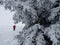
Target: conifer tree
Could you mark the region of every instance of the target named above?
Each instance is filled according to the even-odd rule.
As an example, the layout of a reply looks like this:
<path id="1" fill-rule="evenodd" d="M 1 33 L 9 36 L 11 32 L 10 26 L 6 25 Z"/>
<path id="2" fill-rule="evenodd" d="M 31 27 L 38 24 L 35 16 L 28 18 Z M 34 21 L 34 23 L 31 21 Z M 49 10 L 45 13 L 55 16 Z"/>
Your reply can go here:
<path id="1" fill-rule="evenodd" d="M 25 25 L 25 26 L 21 32 L 18 33 L 20 34 L 15 37 L 18 39 L 19 45 L 60 45 L 59 41 L 60 43 L 60 1 L 58 0 L 0 0 L 0 4 L 4 6 L 6 8 L 4 9 L 9 9 L 11 11 L 15 11 L 15 14 L 13 16 L 14 23 L 16 23 L 16 24 L 20 22 L 24 23 Z"/>

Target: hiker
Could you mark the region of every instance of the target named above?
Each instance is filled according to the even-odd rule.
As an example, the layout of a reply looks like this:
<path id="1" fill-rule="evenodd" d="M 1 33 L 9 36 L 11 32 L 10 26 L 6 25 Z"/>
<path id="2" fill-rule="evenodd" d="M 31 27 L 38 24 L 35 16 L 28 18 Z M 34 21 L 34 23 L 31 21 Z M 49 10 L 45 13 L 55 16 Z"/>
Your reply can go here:
<path id="1" fill-rule="evenodd" d="M 16 25 L 13 25 L 13 29 L 15 32 L 16 26 Z"/>

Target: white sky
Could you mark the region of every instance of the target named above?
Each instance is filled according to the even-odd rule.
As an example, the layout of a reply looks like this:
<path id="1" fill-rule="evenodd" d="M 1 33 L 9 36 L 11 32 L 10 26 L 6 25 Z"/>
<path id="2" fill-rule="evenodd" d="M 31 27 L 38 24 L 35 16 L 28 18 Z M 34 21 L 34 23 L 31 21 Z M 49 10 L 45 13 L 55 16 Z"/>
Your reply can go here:
<path id="1" fill-rule="evenodd" d="M 13 21 L 12 17 L 13 19 L 13 16 L 14 12 L 10 12 L 9 10 L 5 10 L 3 6 L 0 6 L 0 25 L 14 25 Z M 20 23 L 16 25 L 21 25 L 23 23 Z"/>
<path id="2" fill-rule="evenodd" d="M 1 6 L 0 9 L 0 25 L 12 25 L 13 23 L 13 22 L 12 18 L 14 13 L 9 11 L 10 10 L 5 10 L 4 7 Z"/>

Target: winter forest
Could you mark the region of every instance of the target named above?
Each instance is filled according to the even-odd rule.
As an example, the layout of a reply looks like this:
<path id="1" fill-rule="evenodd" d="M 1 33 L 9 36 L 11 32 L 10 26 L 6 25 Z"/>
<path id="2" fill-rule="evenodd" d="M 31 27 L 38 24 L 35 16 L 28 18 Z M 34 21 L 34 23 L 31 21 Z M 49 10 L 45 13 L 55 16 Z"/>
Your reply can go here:
<path id="1" fill-rule="evenodd" d="M 0 5 L 3 5 L 5 9 L 9 9 L 11 11 L 16 13 L 14 14 L 12 19 L 13 19 L 15 24 L 17 24 L 21 22 L 26 25 L 24 27 L 22 30 L 22 32 L 21 30 L 17 36 L 16 34 L 16 39 L 17 39 L 19 44 L 17 45 L 60 45 L 60 0 L 0 0 Z"/>

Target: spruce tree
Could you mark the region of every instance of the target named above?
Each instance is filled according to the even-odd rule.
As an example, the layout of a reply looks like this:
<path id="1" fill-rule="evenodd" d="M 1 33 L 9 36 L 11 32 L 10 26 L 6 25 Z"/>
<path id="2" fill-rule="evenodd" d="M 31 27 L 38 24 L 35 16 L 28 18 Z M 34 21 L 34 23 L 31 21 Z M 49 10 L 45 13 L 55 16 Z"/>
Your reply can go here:
<path id="1" fill-rule="evenodd" d="M 20 22 L 24 23 L 25 25 L 25 26 L 21 32 L 18 33 L 20 34 L 15 37 L 18 39 L 19 45 L 60 45 L 60 1 L 58 0 L 0 0 L 0 4 L 4 6 L 6 8 L 4 9 L 9 9 L 11 11 L 15 11 L 15 14 L 13 16 L 14 23 L 16 23 L 16 24 Z"/>

